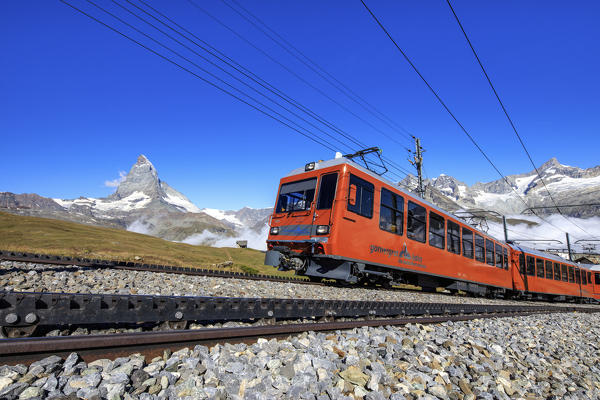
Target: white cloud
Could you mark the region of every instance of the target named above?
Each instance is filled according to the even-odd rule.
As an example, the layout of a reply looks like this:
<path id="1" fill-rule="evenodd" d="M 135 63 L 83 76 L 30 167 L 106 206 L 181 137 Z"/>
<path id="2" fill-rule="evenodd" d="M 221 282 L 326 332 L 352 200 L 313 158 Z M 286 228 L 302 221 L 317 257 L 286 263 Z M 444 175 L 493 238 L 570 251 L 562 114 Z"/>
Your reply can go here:
<path id="1" fill-rule="evenodd" d="M 119 171 L 119 178 L 117 178 L 113 180 L 108 180 L 104 182 L 104 185 L 107 187 L 118 187 L 120 183 L 124 181 L 127 175 L 128 174 L 124 171 Z"/>
<path id="2" fill-rule="evenodd" d="M 259 250 L 266 250 L 266 241 L 268 234 L 268 226 L 266 223 L 260 232 L 245 228 L 236 233 L 234 237 L 229 237 L 216 234 L 206 230 L 201 233 L 192 235 L 181 241 L 184 243 L 195 245 L 206 245 L 214 247 L 237 247 L 236 241 L 241 240 L 246 240 L 248 243 L 248 247 Z"/>
<path id="3" fill-rule="evenodd" d="M 132 223 L 128 226 L 127 226 L 126 230 L 129 231 L 137 233 L 146 234 L 150 234 L 150 230 L 148 225 L 143 221 L 143 220 L 139 219 Z"/>

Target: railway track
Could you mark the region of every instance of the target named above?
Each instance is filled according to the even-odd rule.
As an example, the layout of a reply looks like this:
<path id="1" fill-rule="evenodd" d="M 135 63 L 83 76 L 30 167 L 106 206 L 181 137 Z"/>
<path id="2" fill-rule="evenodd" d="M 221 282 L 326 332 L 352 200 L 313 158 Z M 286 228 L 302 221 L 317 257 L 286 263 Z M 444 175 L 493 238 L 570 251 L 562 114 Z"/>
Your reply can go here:
<path id="1" fill-rule="evenodd" d="M 205 324 L 233 321 L 252 322 L 264 319 L 268 321 L 334 318 L 394 318 L 412 316 L 423 316 L 531 312 L 546 312 L 550 310 L 568 312 L 579 309 L 571 306 L 548 307 L 544 306 L 404 302 L 356 301 L 305 299 L 211 297 L 98 294 L 81 294 L 34 292 L 6 292 L 0 292 L 0 325 L 5 337 L 24 337 L 33 335 L 35 331 L 47 330 L 58 327 L 139 326 L 164 323 L 170 328 L 185 329 L 190 322 Z"/>
<path id="2" fill-rule="evenodd" d="M 162 355 L 165 350 L 176 351 L 185 347 L 192 348 L 197 345 L 209 346 L 226 343 L 241 343 L 252 344 L 260 338 L 273 339 L 284 339 L 293 334 L 310 331 L 333 331 L 368 326 L 397 326 L 411 323 L 430 324 L 451 321 L 466 321 L 475 319 L 522 316 L 545 312 L 561 312 L 553 308 L 542 311 L 509 311 L 489 313 L 474 313 L 470 315 L 453 315 L 410 317 L 366 320 L 358 321 L 337 321 L 226 328 L 191 330 L 180 330 L 165 332 L 149 332 L 101 335 L 33 338 L 5 339 L 0 341 L 0 365 L 29 364 L 52 355 L 57 355 L 64 358 L 75 351 L 86 363 L 102 358 L 126 357 L 135 353 L 143 354 L 148 359 Z"/>
<path id="3" fill-rule="evenodd" d="M 95 268 L 110 268 L 122 270 L 155 272 L 213 277 L 268 281 L 297 283 L 308 284 L 321 284 L 317 282 L 312 282 L 305 278 L 285 277 L 270 275 L 217 270 L 200 268 L 165 265 L 138 263 L 115 260 L 106 260 L 52 255 L 32 253 L 26 253 L 0 250 L 0 260 L 30 263 L 49 264 L 65 266 L 77 266 Z"/>

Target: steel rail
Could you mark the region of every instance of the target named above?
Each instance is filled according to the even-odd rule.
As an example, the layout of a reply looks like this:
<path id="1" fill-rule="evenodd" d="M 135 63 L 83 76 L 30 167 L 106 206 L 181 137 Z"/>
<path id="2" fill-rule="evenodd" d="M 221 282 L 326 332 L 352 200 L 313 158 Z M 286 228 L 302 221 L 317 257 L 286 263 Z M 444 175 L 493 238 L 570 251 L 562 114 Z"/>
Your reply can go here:
<path id="1" fill-rule="evenodd" d="M 176 351 L 183 348 L 192 348 L 197 345 L 211 346 L 220 343 L 255 343 L 259 338 L 274 339 L 284 339 L 293 334 L 311 331 L 333 331 L 351 329 L 359 327 L 398 326 L 411 323 L 430 324 L 452 321 L 466 321 L 475 319 L 522 316 L 544 313 L 565 312 L 551 308 L 542 311 L 532 312 L 488 313 L 469 315 L 455 315 L 403 318 L 361 320 L 357 321 L 339 321 L 315 323 L 286 324 L 244 327 L 170 331 L 166 332 L 152 332 L 100 335 L 9 339 L 0 340 L 0 364 L 28 364 L 52 355 L 64 357 L 75 351 L 84 361 L 89 362 L 102 358 L 115 358 L 140 353 L 149 358 L 163 355 L 164 350 Z"/>
<path id="2" fill-rule="evenodd" d="M 62 326 L 86 326 L 158 324 L 166 321 L 184 329 L 189 321 L 204 323 L 235 321 L 254 321 L 262 319 L 281 320 L 292 320 L 322 318 L 392 317 L 524 312 L 541 312 L 547 310 L 547 306 L 440 303 L 363 301 L 308 299 L 169 296 L 145 295 L 91 294 L 0 291 L 0 327 L 8 337 L 30 336 L 35 329 Z M 558 311 L 574 311 L 580 308 L 569 306 L 557 306 L 550 309 Z"/>
<path id="3" fill-rule="evenodd" d="M 116 260 L 93 259 L 77 257 L 62 256 L 32 253 L 28 253 L 0 250 L 0 260 L 31 263 L 61 265 L 64 266 L 77 266 L 95 268 L 109 268 L 121 270 L 146 271 L 148 272 L 167 273 L 212 277 L 227 278 L 281 282 L 286 282 L 308 284 L 321 284 L 316 282 L 310 282 L 307 278 L 293 277 L 286 277 L 271 275 L 218 270 L 180 266 L 138 263 Z"/>

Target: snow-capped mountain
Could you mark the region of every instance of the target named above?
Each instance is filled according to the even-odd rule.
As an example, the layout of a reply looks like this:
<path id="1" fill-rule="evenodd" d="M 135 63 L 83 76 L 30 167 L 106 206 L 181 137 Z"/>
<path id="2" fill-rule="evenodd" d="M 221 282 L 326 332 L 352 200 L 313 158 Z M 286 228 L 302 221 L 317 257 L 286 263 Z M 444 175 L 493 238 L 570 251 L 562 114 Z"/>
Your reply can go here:
<path id="1" fill-rule="evenodd" d="M 54 218 L 95 225 L 120 228 L 164 238 L 169 240 L 184 241 L 191 237 L 202 235 L 221 239 L 239 237 L 243 231 L 247 236 L 263 230 L 271 209 L 256 209 L 246 208 L 236 211 L 225 211 L 210 209 L 201 210 L 184 195 L 161 180 L 155 167 L 144 155 L 140 155 L 129 172 L 119 184 L 115 192 L 106 198 L 81 197 L 76 199 L 52 199 L 33 194 L 15 194 L 7 192 L 0 193 L 0 210 L 18 214 Z"/>
<path id="2" fill-rule="evenodd" d="M 437 204 L 440 196 L 456 204 L 449 210 L 453 211 L 457 208 L 471 209 L 476 208 L 491 210 L 504 214 L 519 214 L 528 207 L 555 206 L 548 193 L 550 192 L 557 205 L 568 205 L 594 203 L 600 203 L 600 166 L 586 169 L 560 164 L 556 158 L 552 158 L 538 168 L 542 180 L 535 170 L 523 174 L 506 176 L 506 182 L 502 179 L 486 183 L 479 183 L 469 186 L 453 177 L 443 174 L 436 178 L 425 180 L 425 186 L 433 193 L 429 194 Z M 588 217 L 600 215 L 600 207 L 579 206 L 581 207 L 565 207 L 560 209 L 564 214 L 576 217 Z M 410 187 L 415 187 L 416 178 L 409 176 L 402 183 Z M 557 214 L 556 207 L 543 210 L 535 211 L 544 214 Z M 515 193 L 519 194 L 527 204 L 527 206 Z"/>

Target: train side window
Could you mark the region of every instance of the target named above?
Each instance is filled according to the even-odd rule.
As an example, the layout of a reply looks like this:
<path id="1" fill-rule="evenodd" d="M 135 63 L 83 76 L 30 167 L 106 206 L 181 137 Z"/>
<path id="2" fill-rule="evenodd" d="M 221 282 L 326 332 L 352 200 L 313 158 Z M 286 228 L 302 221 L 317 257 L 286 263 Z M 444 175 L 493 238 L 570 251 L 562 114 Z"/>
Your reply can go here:
<path id="1" fill-rule="evenodd" d="M 591 285 L 592 281 L 592 275 L 591 277 L 592 273 L 591 272 L 587 272 L 587 275 L 588 281 Z"/>
<path id="2" fill-rule="evenodd" d="M 563 281 L 568 282 L 568 275 L 567 266 L 563 264 L 561 264 L 561 268 L 562 274 L 561 272 L 562 280 Z"/>
<path id="3" fill-rule="evenodd" d="M 453 253 L 457 254 L 461 254 L 460 247 L 460 226 L 456 223 L 449 220 L 447 226 L 447 250 Z"/>
<path id="4" fill-rule="evenodd" d="M 494 242 L 488 239 L 486 241 L 486 252 L 485 250 L 486 258 L 486 263 L 489 265 L 494 266 L 495 263 L 494 258 Z"/>
<path id="5" fill-rule="evenodd" d="M 560 264 L 556 263 L 554 263 L 554 280 L 561 280 L 561 277 Z"/>
<path id="6" fill-rule="evenodd" d="M 379 225 L 381 229 L 390 232 L 400 235 L 403 235 L 404 211 L 404 198 L 382 187 L 381 192 L 381 198 L 380 221 Z"/>
<path id="7" fill-rule="evenodd" d="M 595 274 L 594 272 L 594 280 L 596 285 L 600 285 L 600 273 L 596 272 Z"/>
<path id="8" fill-rule="evenodd" d="M 536 259 L 536 263 L 537 277 L 539 277 L 543 278 L 544 276 L 544 260 L 542 259 Z"/>
<path id="9" fill-rule="evenodd" d="M 335 196 L 338 174 L 336 173 L 330 173 L 332 174 L 327 174 L 321 177 L 321 179 L 318 197 L 317 205 L 317 209 L 331 209 Z"/>
<path id="10" fill-rule="evenodd" d="M 548 279 L 552 279 L 553 276 L 552 263 L 553 262 L 545 260 L 545 278 Z"/>
<path id="11" fill-rule="evenodd" d="M 526 270 L 527 275 L 532 276 L 536 275 L 535 274 L 535 258 L 531 256 L 527 256 L 527 272 Z"/>
<path id="12" fill-rule="evenodd" d="M 473 258 L 473 232 L 465 228 L 462 228 L 462 239 L 463 251 L 463 255 L 468 258 Z"/>
<path id="13" fill-rule="evenodd" d="M 422 206 L 412 202 L 408 200 L 407 233 L 407 237 L 413 240 L 425 243 L 426 239 L 426 209 Z"/>
<path id="14" fill-rule="evenodd" d="M 368 218 L 372 218 L 374 193 L 374 185 L 371 183 L 356 176 L 351 174 L 350 179 L 348 202 L 347 209 L 352 212 Z"/>
<path id="15" fill-rule="evenodd" d="M 568 280 L 570 283 L 574 283 L 575 281 L 574 267 L 570 266 L 568 268 Z"/>
<path id="16" fill-rule="evenodd" d="M 519 268 L 520 274 L 524 275 L 526 271 L 525 257 L 523 253 L 520 253 L 519 256 Z"/>
<path id="17" fill-rule="evenodd" d="M 581 275 L 582 285 L 587 285 L 587 275 L 586 271 L 582 270 L 581 271 Z"/>
<path id="18" fill-rule="evenodd" d="M 475 237 L 475 259 L 480 262 L 485 262 L 485 242 L 483 237 L 481 236 L 476 234 Z"/>
<path id="19" fill-rule="evenodd" d="M 502 261 L 502 248 L 499 244 L 495 244 L 495 249 L 496 259 L 495 261 L 496 267 L 501 268 L 503 268 Z"/>
<path id="20" fill-rule="evenodd" d="M 444 249 L 445 245 L 444 241 L 445 235 L 445 219 L 441 216 L 433 212 L 430 212 L 429 217 L 429 245 L 442 249 Z"/>
<path id="21" fill-rule="evenodd" d="M 575 283 L 581 283 L 580 270 L 577 268 L 575 268 Z"/>
<path id="22" fill-rule="evenodd" d="M 504 247 L 503 250 L 503 266 L 505 270 L 508 270 L 508 252 L 507 248 Z"/>

